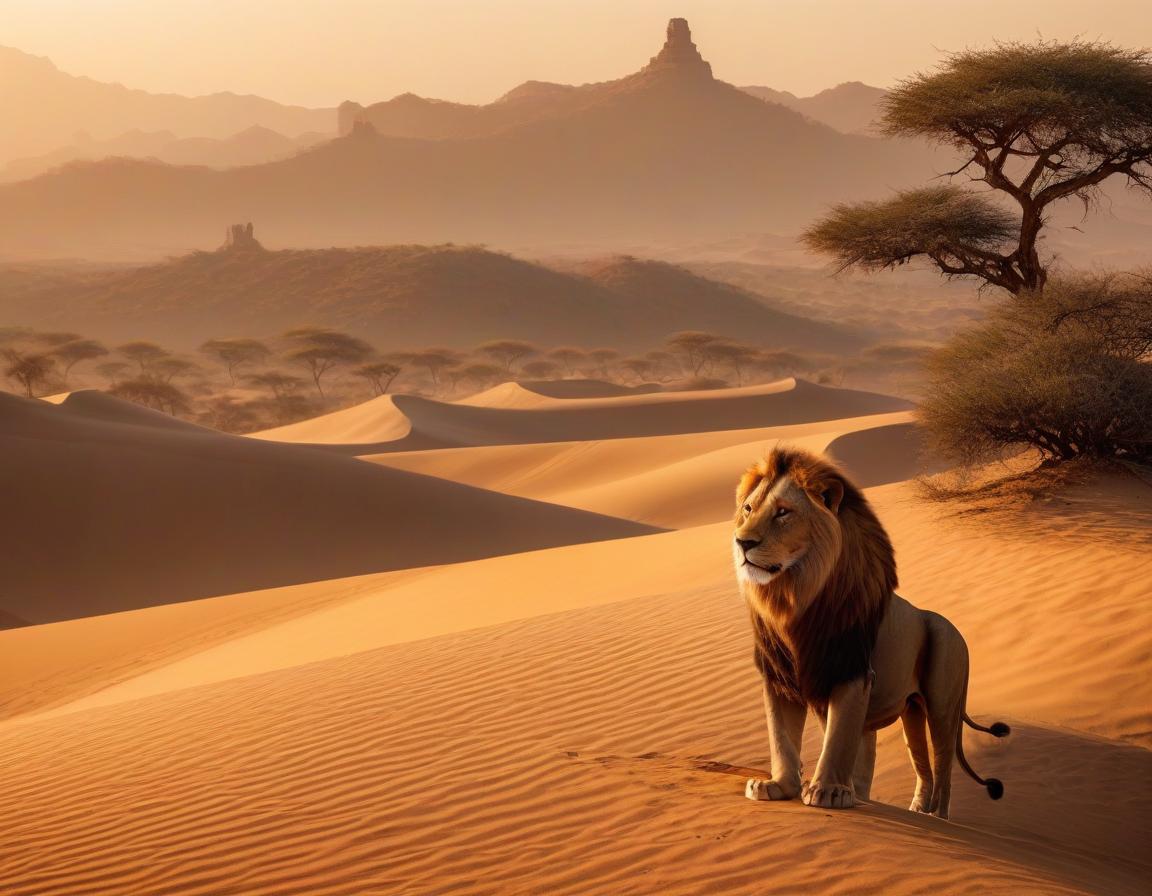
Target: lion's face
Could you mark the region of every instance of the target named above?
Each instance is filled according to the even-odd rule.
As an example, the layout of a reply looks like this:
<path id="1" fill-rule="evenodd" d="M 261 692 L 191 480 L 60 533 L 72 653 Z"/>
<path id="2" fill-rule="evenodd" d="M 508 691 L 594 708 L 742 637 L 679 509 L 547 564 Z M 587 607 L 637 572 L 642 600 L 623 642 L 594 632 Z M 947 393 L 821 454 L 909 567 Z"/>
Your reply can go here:
<path id="1" fill-rule="evenodd" d="M 820 567 L 827 566 L 828 549 L 839 550 L 839 527 L 836 514 L 843 492 L 839 482 L 801 484 L 789 471 L 775 477 L 764 465 L 757 465 L 745 474 L 738 489 L 733 551 L 737 576 L 740 581 L 765 586 L 780 577 L 797 574 L 815 545 L 821 551 Z"/>

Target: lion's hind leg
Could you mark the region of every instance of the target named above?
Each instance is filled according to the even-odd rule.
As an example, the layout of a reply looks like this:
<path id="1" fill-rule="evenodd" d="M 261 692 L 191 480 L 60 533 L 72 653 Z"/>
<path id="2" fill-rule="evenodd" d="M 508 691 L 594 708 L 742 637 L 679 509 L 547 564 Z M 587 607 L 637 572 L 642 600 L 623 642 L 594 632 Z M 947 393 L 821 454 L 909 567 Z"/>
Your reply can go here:
<path id="1" fill-rule="evenodd" d="M 933 775 L 930 750 L 927 735 L 927 717 L 922 703 L 917 696 L 909 700 L 901 716 L 904 738 L 917 779 L 914 795 L 909 810 L 917 812 L 926 813 L 931 811 L 931 802 L 933 790 Z"/>

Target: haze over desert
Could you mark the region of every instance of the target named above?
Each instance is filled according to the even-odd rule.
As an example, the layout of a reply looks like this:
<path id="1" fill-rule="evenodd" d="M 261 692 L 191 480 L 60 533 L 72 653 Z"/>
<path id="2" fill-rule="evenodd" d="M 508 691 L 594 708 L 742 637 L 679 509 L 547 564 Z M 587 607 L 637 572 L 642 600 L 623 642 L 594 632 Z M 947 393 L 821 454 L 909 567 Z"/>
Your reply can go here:
<path id="1" fill-rule="evenodd" d="M 125 25 L 121 4 L 97 2 L 72 11 L 91 35 L 68 34 L 47 5 L 13 4 L 11 47 L 0 53 L 0 376 L 0 892 L 3 896 L 381 894 L 1146 894 L 1152 863 L 1152 56 L 1127 4 L 1103 2 L 1095 12 L 1026 2 L 997 19 L 869 2 L 825 22 L 816 10 L 726 2 L 669 11 L 641 1 L 571 10 L 499 0 L 479 18 L 470 5 L 289 3 L 257 32 L 247 10 L 182 0 Z M 248 95 L 285 44 L 311 29 L 317 49 L 299 68 L 330 67 L 310 88 L 288 68 L 267 96 Z M 260 45 L 208 75 L 187 66 L 201 48 L 230 48 L 239 34 Z M 356 30 L 389 25 L 415 43 L 374 62 Z M 870 39 L 820 68 L 847 37 L 884 25 L 892 46 Z M 403 77 L 460 91 L 437 98 L 388 91 Z M 133 39 L 116 78 L 95 44 Z M 474 68 L 472 86 L 429 62 L 447 52 Z M 639 19 L 651 35 L 649 55 L 632 59 Z M 185 21 L 185 49 L 171 51 L 170 30 Z M 754 48 L 767 31 L 795 45 Z"/>

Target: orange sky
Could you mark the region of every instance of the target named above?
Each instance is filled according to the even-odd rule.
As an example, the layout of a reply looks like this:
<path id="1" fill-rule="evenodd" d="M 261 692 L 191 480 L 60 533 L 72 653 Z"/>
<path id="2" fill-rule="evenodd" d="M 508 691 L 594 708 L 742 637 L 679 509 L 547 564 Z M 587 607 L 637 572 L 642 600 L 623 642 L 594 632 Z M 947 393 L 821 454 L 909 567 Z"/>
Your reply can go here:
<path id="1" fill-rule="evenodd" d="M 963 4 L 924 0 L 676 0 L 578 0 L 199 0 L 0 0 L 0 43 L 50 58 L 67 71 L 150 90 L 197 94 L 226 89 L 310 105 L 333 105 L 346 98 L 369 102 L 404 92 L 483 103 L 528 78 L 573 83 L 610 79 L 635 70 L 658 50 L 667 18 L 678 15 L 690 19 L 696 41 L 718 77 L 739 84 L 763 84 L 805 95 L 850 79 L 882 86 L 938 60 L 941 50 L 988 44 L 992 39 L 1066 38 L 1077 35 L 1139 46 L 1152 45 L 1152 17 L 1146 0 L 967 0 Z"/>

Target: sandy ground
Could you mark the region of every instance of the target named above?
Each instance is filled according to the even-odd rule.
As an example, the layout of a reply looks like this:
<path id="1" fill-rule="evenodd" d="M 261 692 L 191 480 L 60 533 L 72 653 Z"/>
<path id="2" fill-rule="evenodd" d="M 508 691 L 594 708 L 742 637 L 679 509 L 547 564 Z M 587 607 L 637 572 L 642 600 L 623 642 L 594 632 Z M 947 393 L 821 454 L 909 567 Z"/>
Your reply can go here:
<path id="1" fill-rule="evenodd" d="M 444 545 L 488 527 L 509 500 L 582 517 L 588 527 L 542 549 L 529 539 L 560 516 L 504 532 L 487 556 L 289 585 L 0 632 L 0 825 L 0 891 L 6 894 L 783 893 L 1145 893 L 1152 865 L 1146 849 L 1152 825 L 1152 530 L 1147 509 L 1152 489 L 1132 478 L 1106 478 L 1004 513 L 967 514 L 925 502 L 910 479 L 920 468 L 914 427 L 902 408 L 881 410 L 850 393 L 772 418 L 766 411 L 736 430 L 718 423 L 746 393 L 557 398 L 504 389 L 473 408 L 566 416 L 517 422 L 526 434 L 565 430 L 590 405 L 598 420 L 676 417 L 677 428 L 645 436 L 492 443 L 351 457 L 248 440 L 250 445 L 405 479 L 394 511 L 413 536 Z M 873 802 L 846 813 L 750 802 L 742 797 L 743 776 L 767 767 L 767 747 L 746 619 L 728 567 L 730 493 L 741 468 L 778 438 L 831 451 L 865 484 L 896 544 L 903 596 L 953 619 L 973 653 L 969 710 L 979 719 L 1005 718 L 1015 730 L 1005 742 L 970 732 L 965 747 L 977 770 L 1004 779 L 1008 795 L 997 803 L 957 771 L 951 822 L 906 813 L 914 779 L 896 727 L 882 732 Z M 154 450 L 196 457 L 208 450 L 202 433 L 181 431 Z M 356 447 L 380 441 L 349 411 L 339 426 Z M 81 416 L 104 427 L 123 410 L 110 405 Z M 48 425 L 11 412 L 28 440 Z M 811 722 L 804 754 L 814 762 L 819 729 Z M 687 421 L 686 401 L 696 402 L 701 422 Z M 461 507 L 455 495 L 468 493 L 482 503 Z"/>

